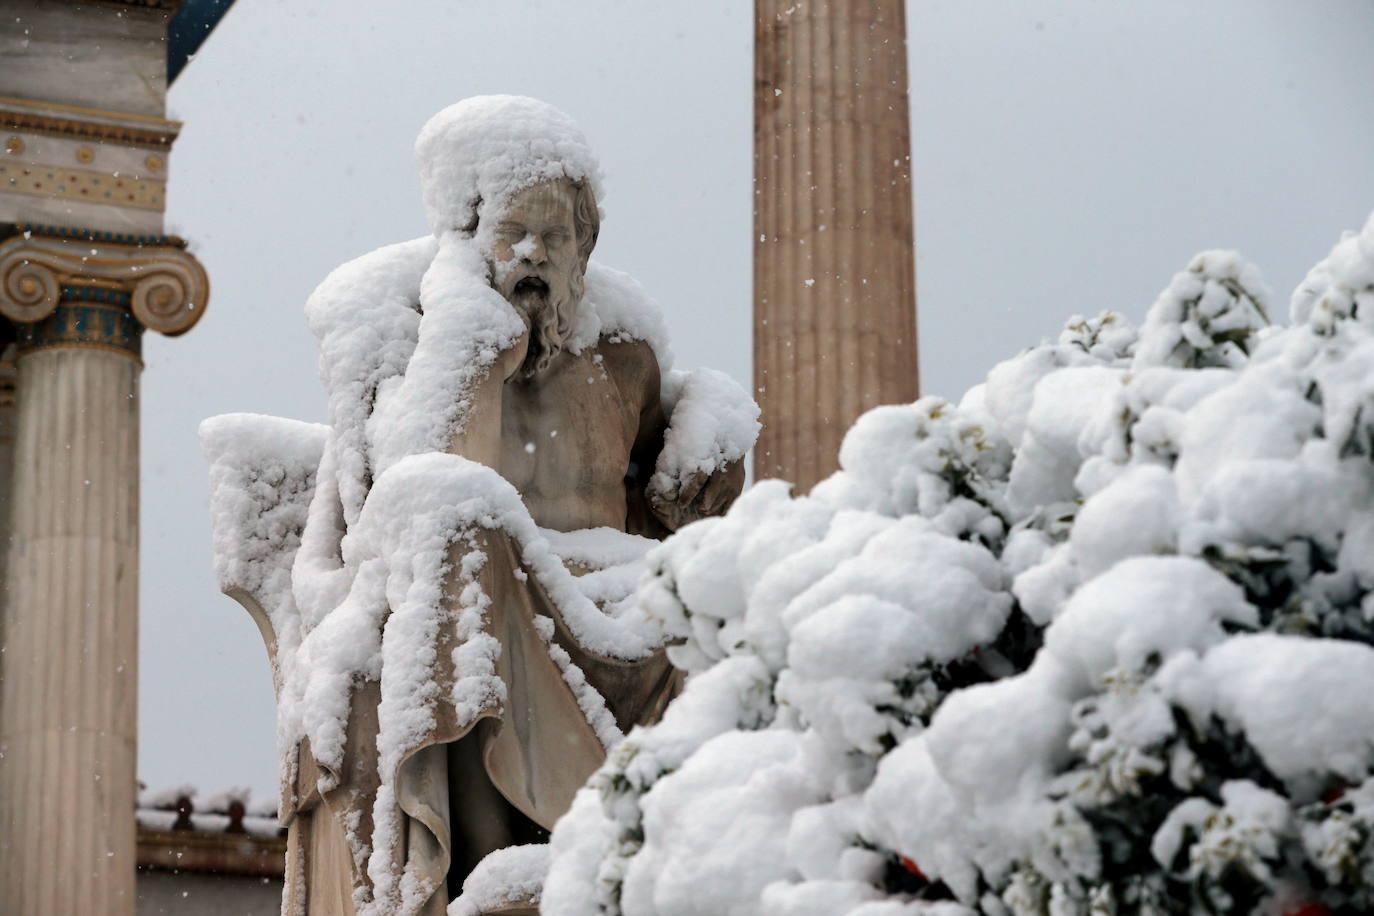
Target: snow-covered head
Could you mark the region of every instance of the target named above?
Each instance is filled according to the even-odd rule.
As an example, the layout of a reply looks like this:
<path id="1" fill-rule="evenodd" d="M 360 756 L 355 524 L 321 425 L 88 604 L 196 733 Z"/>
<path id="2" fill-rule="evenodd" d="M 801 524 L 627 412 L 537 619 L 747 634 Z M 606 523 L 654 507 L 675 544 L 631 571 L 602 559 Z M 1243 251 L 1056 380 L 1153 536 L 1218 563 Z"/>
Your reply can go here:
<path id="1" fill-rule="evenodd" d="M 494 95 L 470 97 L 438 112 L 423 127 L 415 144 L 424 201 L 431 227 L 437 237 L 450 230 L 473 231 L 482 219 L 508 204 L 514 193 L 545 180 L 565 178 L 586 184 L 598 206 L 603 196 L 599 164 L 579 126 L 567 115 L 548 103 L 522 96 Z"/>
<path id="2" fill-rule="evenodd" d="M 415 142 L 423 193 L 432 229 L 439 238 L 452 234 L 475 240 L 487 264 L 492 285 L 530 324 L 532 336 L 526 373 L 535 374 L 547 368 L 573 327 L 577 305 L 585 291 L 585 271 L 599 232 L 600 169 L 580 129 L 566 114 L 543 102 L 521 96 L 480 96 L 461 101 L 432 117 Z"/>

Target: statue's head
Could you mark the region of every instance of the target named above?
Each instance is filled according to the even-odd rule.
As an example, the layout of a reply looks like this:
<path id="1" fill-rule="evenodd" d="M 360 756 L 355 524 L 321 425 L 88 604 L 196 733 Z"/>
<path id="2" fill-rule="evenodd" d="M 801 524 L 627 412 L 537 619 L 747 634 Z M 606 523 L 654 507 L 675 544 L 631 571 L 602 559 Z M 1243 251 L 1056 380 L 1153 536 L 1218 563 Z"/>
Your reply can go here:
<path id="1" fill-rule="evenodd" d="M 485 217 L 487 225 L 478 225 L 478 238 L 491 272 L 493 287 L 525 317 L 531 328 L 530 356 L 525 367 L 532 375 L 544 371 L 560 350 L 573 325 L 577 306 L 584 294 L 587 264 L 599 231 L 599 213 L 589 184 L 562 178 L 540 182 L 517 192 L 503 209 Z"/>
<path id="2" fill-rule="evenodd" d="M 415 144 L 425 202 L 434 234 L 456 233 L 476 240 L 491 273 L 491 284 L 530 321 L 532 336 L 526 371 L 537 374 L 548 366 L 572 327 L 585 285 L 585 270 L 599 231 L 600 169 L 581 131 L 567 115 L 545 103 L 519 96 L 485 96 L 466 99 L 436 114 L 422 130 Z"/>

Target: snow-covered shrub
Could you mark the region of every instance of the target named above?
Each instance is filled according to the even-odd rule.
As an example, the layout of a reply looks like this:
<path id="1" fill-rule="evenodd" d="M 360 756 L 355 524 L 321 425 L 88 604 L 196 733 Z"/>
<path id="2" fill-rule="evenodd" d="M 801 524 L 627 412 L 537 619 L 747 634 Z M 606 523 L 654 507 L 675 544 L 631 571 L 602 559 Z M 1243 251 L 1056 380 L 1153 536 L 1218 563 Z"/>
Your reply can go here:
<path id="1" fill-rule="evenodd" d="M 1291 299 L 1291 326 L 1275 326 L 1255 269 L 1230 252 L 1202 253 L 1165 288 L 1138 331 L 1117 314 L 1072 319 L 1059 339 L 999 365 L 957 407 L 935 398 L 867 413 L 844 440 L 840 472 L 800 497 L 778 482 L 759 483 L 723 517 L 689 526 L 653 552 L 638 600 L 676 639 L 671 658 L 691 676 L 660 725 L 631 732 L 557 826 L 543 904 L 546 914 L 764 914 L 768 916 L 875 916 L 879 914 L 1360 913 L 1374 906 L 1374 480 L 1374 218 L 1312 271 Z"/>
<path id="2" fill-rule="evenodd" d="M 545 912 L 659 912 L 665 895 L 704 913 L 755 913 L 766 886 L 789 879 L 795 858 L 825 887 L 822 908 L 881 897 L 886 856 L 863 841 L 858 829 L 859 791 L 871 781 L 877 760 L 921 729 L 949 691 L 1011 673 L 1034 652 L 1037 631 L 1014 607 L 1009 576 L 997 559 L 1007 536 L 1006 482 L 1012 450 L 981 414 L 929 397 L 907 406 L 881 408 L 866 415 L 847 437 L 840 457 L 844 469 L 804 498 L 793 498 L 781 481 L 762 482 L 741 498 L 726 516 L 690 526 L 651 555 L 640 603 L 680 641 L 668 650 L 677 665 L 695 674 L 660 724 L 621 743 L 560 828 L 543 904 Z M 778 906 L 791 913 L 790 891 L 778 885 Z"/>

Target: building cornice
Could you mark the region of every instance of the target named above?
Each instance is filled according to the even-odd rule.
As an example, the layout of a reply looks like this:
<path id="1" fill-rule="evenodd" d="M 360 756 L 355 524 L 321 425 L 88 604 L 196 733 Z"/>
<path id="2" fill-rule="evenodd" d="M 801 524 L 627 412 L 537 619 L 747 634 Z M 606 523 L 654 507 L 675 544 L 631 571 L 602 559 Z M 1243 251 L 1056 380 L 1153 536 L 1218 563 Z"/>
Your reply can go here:
<path id="1" fill-rule="evenodd" d="M 182 127 L 181 122 L 147 115 L 35 101 L 0 95 L 0 129 L 41 134 L 66 138 L 110 142 L 160 150 L 170 149 Z"/>
<path id="2" fill-rule="evenodd" d="M 241 833 L 207 833 L 184 830 L 152 830 L 139 827 L 137 841 L 137 865 L 142 869 L 172 870 L 281 878 L 284 874 L 287 839 L 283 837 L 264 837 Z"/>

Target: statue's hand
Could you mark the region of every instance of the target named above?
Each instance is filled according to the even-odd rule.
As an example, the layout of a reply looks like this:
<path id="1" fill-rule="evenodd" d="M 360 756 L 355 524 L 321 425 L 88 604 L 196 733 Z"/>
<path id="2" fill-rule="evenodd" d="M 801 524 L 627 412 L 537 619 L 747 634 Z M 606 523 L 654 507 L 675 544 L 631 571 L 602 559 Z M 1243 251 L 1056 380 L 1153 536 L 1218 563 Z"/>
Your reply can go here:
<path id="1" fill-rule="evenodd" d="M 511 347 L 500 352 L 492 369 L 492 374 L 504 381 L 510 379 L 520 368 L 524 363 L 528 353 L 531 336 L 528 318 L 518 311 L 525 320 L 525 330 Z"/>
<path id="2" fill-rule="evenodd" d="M 690 522 L 724 513 L 743 490 L 745 475 L 743 460 L 739 459 L 711 473 L 697 471 L 680 483 L 675 492 L 667 492 L 650 484 L 648 499 L 650 510 L 669 529 L 675 531 Z"/>

